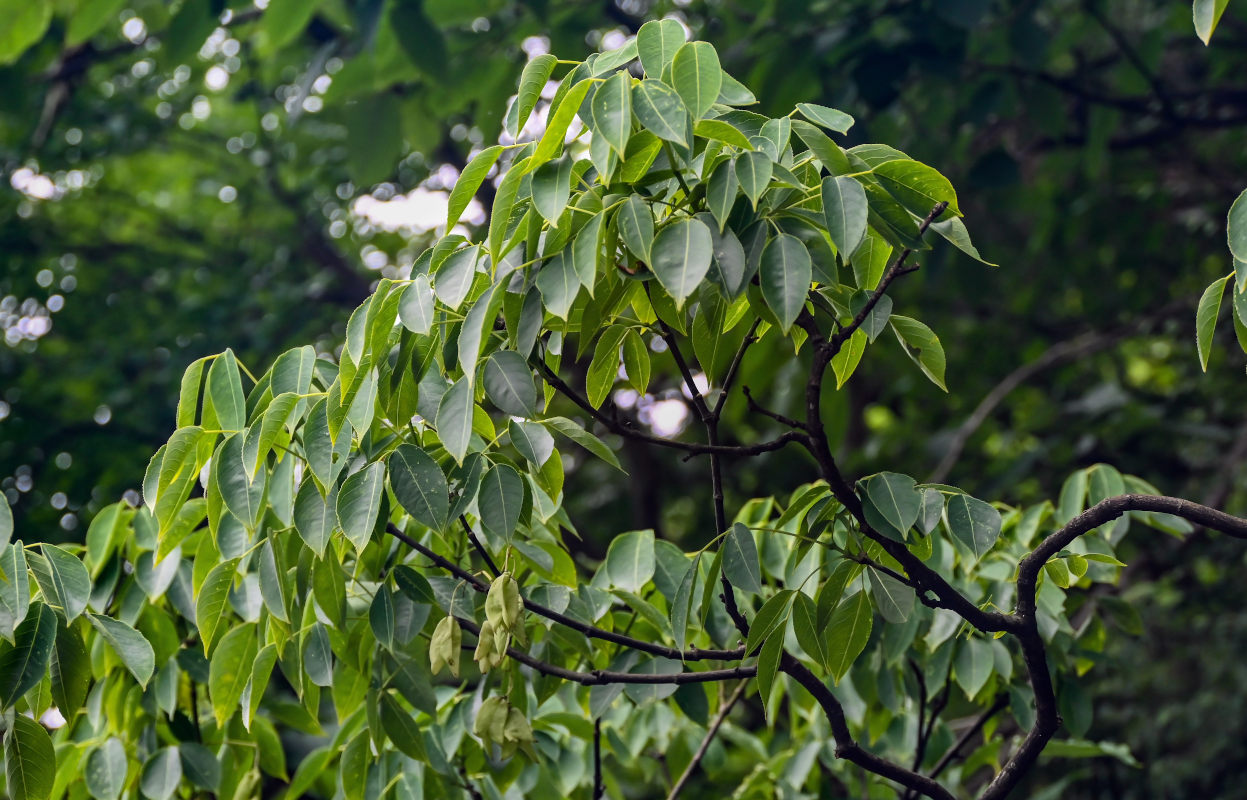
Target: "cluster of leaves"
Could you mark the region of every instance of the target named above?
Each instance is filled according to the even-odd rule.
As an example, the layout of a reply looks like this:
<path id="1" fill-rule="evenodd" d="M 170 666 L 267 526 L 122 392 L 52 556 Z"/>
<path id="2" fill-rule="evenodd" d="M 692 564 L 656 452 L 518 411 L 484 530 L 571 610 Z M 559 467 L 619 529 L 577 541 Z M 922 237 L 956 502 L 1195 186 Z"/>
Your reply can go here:
<path id="1" fill-rule="evenodd" d="M 558 796 L 615 788 L 643 770 L 643 753 L 662 751 L 670 768 L 696 768 L 702 729 L 731 706 L 707 687 L 756 677 L 760 710 L 788 736 L 741 778 L 737 797 L 770 796 L 779 781 L 796 796 L 829 779 L 877 795 L 892 784 L 942 799 L 989 767 L 997 798 L 1017 784 L 1002 768 L 1002 738 L 1036 730 L 1040 750 L 1054 733 L 1047 685 L 1036 687 L 1035 648 L 1049 652 L 1060 676 L 1085 673 L 1105 644 L 1105 624 L 1068 606 L 1067 588 L 1116 578 L 1114 547 L 1133 520 L 1180 533 L 1186 523 L 1162 513 L 1121 508 L 1101 525 L 1089 515 L 1123 493 L 1155 494 L 1149 485 L 1101 464 L 1073 475 L 1057 503 L 1015 509 L 887 471 L 848 485 L 834 468 L 821 427 L 821 374 L 829 365 L 842 388 L 879 335 L 890 329 L 923 374 L 943 388 L 945 357 L 937 336 L 919 320 L 894 313 L 886 292 L 930 228 L 975 259 L 952 186 L 935 170 L 884 144 L 843 148 L 830 137 L 853 123 L 842 111 L 806 104 L 777 119 L 744 110 L 755 98 L 721 69 L 716 51 L 667 20 L 648 24 L 623 47 L 570 65 L 542 55 L 527 64 L 506 124 L 518 134 L 547 82 L 563 66 L 545 134 L 538 141 L 486 148 L 465 169 L 451 197 L 448 231 L 495 166 L 505 165 L 484 242 L 449 234 L 416 260 L 409 279 L 387 280 L 351 315 L 337 362 L 301 346 L 254 378 L 230 351 L 192 363 L 183 379 L 175 432 L 148 465 L 141 508 L 113 504 L 96 518 L 79 553 L 49 545 L 6 545 L 0 594 L 0 702 L 6 710 L 6 776 L 14 798 L 143 796 L 166 800 L 185 787 L 236 798 L 258 794 L 266 781 L 288 782 L 287 796 L 438 796 L 459 787 Z M 642 530 L 619 534 L 589 578 L 567 545 L 577 528 L 562 505 L 566 465 L 589 454 L 619 468 L 609 434 L 709 457 L 717 531 L 693 554 Z M 738 446 L 719 443 L 716 421 L 750 345 L 778 338 L 812 362 L 807 420 L 773 441 Z M 643 392 L 658 358 L 674 360 L 708 434 L 706 445 L 657 438 L 622 424 L 607 401 L 620 381 Z M 754 498 L 726 517 L 720 462 L 795 445 L 809 448 L 822 476 L 781 498 Z M 1119 754 L 1119 747 L 1080 741 L 1091 720 L 1076 683 L 1062 679 L 1058 693 L 1070 739 L 1053 750 L 1063 755 Z M 320 737 L 291 773 L 277 726 Z M 969 754 L 947 720 L 981 713 L 985 742 Z M 546 412 L 556 392 L 580 405 L 581 422 Z M 1055 553 L 1029 549 L 1056 527 L 1075 532 Z M 54 707 L 67 720 L 54 739 L 34 719 Z M 582 393 L 566 378 L 589 354 Z M 459 661 L 461 647 L 473 647 L 480 670 Z M 1128 609 L 1104 606 L 1130 624 Z"/>

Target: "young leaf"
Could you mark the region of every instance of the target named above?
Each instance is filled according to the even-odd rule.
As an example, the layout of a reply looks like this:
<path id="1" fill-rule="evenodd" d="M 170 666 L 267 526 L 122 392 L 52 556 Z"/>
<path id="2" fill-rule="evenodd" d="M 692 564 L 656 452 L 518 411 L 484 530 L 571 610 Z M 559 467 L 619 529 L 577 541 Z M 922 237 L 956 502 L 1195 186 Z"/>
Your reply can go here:
<path id="1" fill-rule="evenodd" d="M 695 291 L 707 274 L 713 255 L 713 242 L 709 229 L 698 219 L 683 219 L 668 225 L 654 239 L 651 257 L 651 267 L 659 281 L 675 301 L 677 309 Z"/>
<path id="2" fill-rule="evenodd" d="M 806 246 L 797 238 L 788 234 L 780 234 L 766 244 L 762 254 L 759 276 L 763 298 L 779 320 L 784 330 L 790 328 L 800 312 L 808 296 L 812 279 L 812 262 Z"/>
<path id="3" fill-rule="evenodd" d="M 671 82 L 695 120 L 702 118 L 717 99 L 722 83 L 723 73 L 717 53 L 712 45 L 706 42 L 690 42 L 681 46 L 672 60 Z"/>
<path id="4" fill-rule="evenodd" d="M 756 544 L 750 529 L 740 522 L 735 522 L 724 538 L 721 547 L 723 554 L 723 571 L 732 585 L 746 592 L 756 594 L 761 592 L 761 571 Z"/>
<path id="5" fill-rule="evenodd" d="M 588 79 L 580 81 L 572 87 L 560 105 L 551 115 L 547 123 L 546 130 L 527 164 L 513 166 L 512 171 L 522 175 L 556 157 L 562 150 L 567 131 L 594 83 Z M 491 219 L 490 245 L 492 253 L 499 251 L 495 244 L 493 223 Z M 502 195 L 503 188 L 500 186 L 498 195 Z M 504 217 L 502 224 L 504 228 L 507 221 Z M 514 188 L 510 197 L 514 199 Z"/>
<path id="6" fill-rule="evenodd" d="M 686 36 L 683 26 L 673 18 L 646 22 L 639 30 L 636 41 L 639 58 L 646 75 L 652 78 L 660 77 L 667 65 L 671 63 L 676 53 L 686 40 Z"/>
<path id="7" fill-rule="evenodd" d="M 844 676 L 865 647 L 869 638 L 873 622 L 873 613 L 866 591 L 859 591 L 839 605 L 831 615 L 826 634 L 827 665 L 836 683 Z"/>
<path id="8" fill-rule="evenodd" d="M 866 233 L 868 214 L 868 207 L 865 192 L 857 180 L 845 177 L 829 177 L 822 180 L 821 189 L 824 216 L 828 233 L 840 254 L 846 259 L 851 256 L 861 243 Z"/>
<path id="9" fill-rule="evenodd" d="M 1206 372 L 1208 360 L 1210 356 L 1213 338 L 1225 287 L 1231 276 L 1227 275 L 1208 286 L 1202 295 L 1197 306 L 1196 321 L 1197 347 L 1202 371 Z"/>
<path id="10" fill-rule="evenodd" d="M 434 530 L 440 531 L 446 526 L 449 509 L 448 484 L 442 469 L 434 459 L 417 446 L 410 444 L 402 444 L 389 457 L 389 480 L 397 501 L 409 515 L 418 522 Z"/>
<path id="11" fill-rule="evenodd" d="M 652 529 L 625 533 L 615 536 L 610 543 L 603 566 L 611 586 L 628 592 L 639 593 L 654 575 L 656 566 L 655 555 L 655 538 Z"/>

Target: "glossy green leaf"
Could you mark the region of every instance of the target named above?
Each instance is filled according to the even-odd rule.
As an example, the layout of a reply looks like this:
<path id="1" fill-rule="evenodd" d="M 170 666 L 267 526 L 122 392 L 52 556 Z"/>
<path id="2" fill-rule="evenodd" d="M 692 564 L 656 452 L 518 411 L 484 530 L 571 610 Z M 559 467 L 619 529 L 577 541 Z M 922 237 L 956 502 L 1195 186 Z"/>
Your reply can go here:
<path id="1" fill-rule="evenodd" d="M 578 231 L 571 248 L 571 264 L 580 281 L 580 285 L 592 295 L 600 263 L 605 220 L 605 212 L 597 214 Z"/>
<path id="2" fill-rule="evenodd" d="M 976 561 L 980 559 L 992 548 L 1000 534 L 1002 523 L 1001 514 L 990 504 L 964 494 L 957 494 L 948 498 L 945 512 L 950 532 L 957 540 L 971 551 Z"/>
<path id="3" fill-rule="evenodd" d="M 121 621 L 88 612 L 87 617 L 138 682 L 145 687 L 155 670 L 155 656 L 151 645 L 145 637 L 132 627 Z"/>
<path id="4" fill-rule="evenodd" d="M 941 342 L 931 329 L 917 320 L 902 315 L 891 315 L 890 322 L 892 329 L 903 349 L 929 379 L 942 390 L 948 392 L 944 381 L 946 358 Z"/>
<path id="5" fill-rule="evenodd" d="M 545 262 L 538 273 L 536 283 L 548 312 L 561 319 L 567 319 L 570 310 L 581 288 L 581 282 L 574 263 L 567 250 L 563 250 Z"/>
<path id="6" fill-rule="evenodd" d="M 539 412 L 539 398 L 532 371 L 523 356 L 513 350 L 498 350 L 492 354 L 486 363 L 483 374 L 484 387 L 491 402 L 501 411 L 509 415 L 532 418 Z"/>
<path id="7" fill-rule="evenodd" d="M 479 249 L 477 245 L 455 251 L 442 262 L 433 279 L 434 291 L 437 299 L 453 310 L 457 310 L 467 296 L 475 278 Z"/>
<path id="8" fill-rule="evenodd" d="M 0 655 L 0 709 L 10 709 L 27 692 L 42 680 L 53 652 L 58 624 L 57 614 L 47 605 L 37 601 L 31 605 L 29 615 L 16 629 L 14 643 L 11 647 L 6 645 Z"/>
<path id="9" fill-rule="evenodd" d="M 673 19 L 652 20 L 641 26 L 636 39 L 639 58 L 646 75 L 652 78 L 661 77 L 668 64 L 672 62 L 676 53 L 686 41 L 685 30 L 679 22 Z"/>
<path id="10" fill-rule="evenodd" d="M 649 206 L 639 195 L 633 194 L 619 209 L 616 218 L 620 236 L 627 247 L 637 259 L 647 263 L 651 260 L 651 250 L 654 240 L 654 226 L 653 219 Z"/>
<path id="11" fill-rule="evenodd" d="M 758 200 L 769 184 L 773 174 L 774 165 L 769 156 L 762 152 L 755 151 L 742 154 L 735 161 L 734 170 L 742 190 L 749 199 L 753 208 L 757 208 Z"/>
<path id="12" fill-rule="evenodd" d="M 930 227 L 947 241 L 972 258 L 985 265 L 994 267 L 998 265 L 984 259 L 978 250 L 973 244 L 964 223 L 960 218 L 954 217 L 933 223 Z"/>
<path id="13" fill-rule="evenodd" d="M 739 189 L 739 183 L 736 175 L 734 162 L 728 158 L 714 168 L 707 182 L 706 191 L 706 203 L 718 226 L 719 230 L 723 231 L 728 217 L 735 203 Z"/>
<path id="14" fill-rule="evenodd" d="M 336 511 L 340 527 L 355 547 L 357 552 L 362 551 L 370 541 L 381 509 L 386 472 L 384 463 L 378 461 L 351 475 L 344 482 L 337 498 Z"/>
<path id="15" fill-rule="evenodd" d="M 717 100 L 722 83 L 723 73 L 717 53 L 712 45 L 706 42 L 690 42 L 681 46 L 672 59 L 671 82 L 695 120 L 700 119 Z"/>
<path id="16" fill-rule="evenodd" d="M 625 70 L 616 73 L 599 85 L 591 100 L 591 114 L 595 135 L 602 135 L 621 159 L 625 156 L 632 123 L 632 78 Z"/>
<path id="17" fill-rule="evenodd" d="M 163 747 L 151 755 L 143 766 L 140 777 L 140 789 L 144 797 L 150 800 L 169 800 L 178 789 L 182 779 L 181 759 L 177 747 Z"/>
<path id="18" fill-rule="evenodd" d="M 647 78 L 633 89 L 633 112 L 641 124 L 660 139 L 687 146 L 686 132 L 689 122 L 689 111 L 678 93 L 661 81 Z"/>
<path id="19" fill-rule="evenodd" d="M 92 677 L 89 657 L 77 627 L 59 624 L 48 670 L 53 701 L 64 716 L 69 719 L 85 702 Z"/>
<path id="20" fill-rule="evenodd" d="M 231 559 L 214 566 L 208 573 L 200 587 L 196 598 L 195 619 L 205 654 L 211 654 L 212 645 L 223 631 L 223 624 L 228 621 L 225 617 L 229 592 L 232 587 L 239 559 Z"/>
<path id="21" fill-rule="evenodd" d="M 594 408 L 599 408 L 606 399 L 617 378 L 620 361 L 620 347 L 627 329 L 621 326 L 611 326 L 605 330 L 598 340 L 593 357 L 586 374 L 586 398 Z"/>
<path id="22" fill-rule="evenodd" d="M 651 370 L 651 361 L 648 347 L 635 329 L 629 328 L 623 337 L 623 360 L 625 373 L 632 388 L 639 394 L 643 395 L 648 387 Z"/>
<path id="23" fill-rule="evenodd" d="M 515 124 L 509 132 L 514 138 L 523 129 L 557 63 L 556 56 L 546 53 L 535 56 L 527 63 L 522 71 L 515 103 L 517 110 Z"/>
<path id="24" fill-rule="evenodd" d="M 449 487 L 444 473 L 436 461 L 421 449 L 411 444 L 402 444 L 389 457 L 389 480 L 397 502 L 418 522 L 435 530 L 441 530 L 447 525 L 449 508 Z"/>
<path id="25" fill-rule="evenodd" d="M 722 541 L 721 548 L 723 555 L 723 572 L 732 585 L 748 593 L 756 594 L 761 592 L 761 566 L 759 560 L 757 547 L 752 533 L 749 528 L 740 522 L 735 522 Z"/>
<path id="26" fill-rule="evenodd" d="M 854 118 L 848 114 L 833 108 L 809 103 L 799 103 L 796 107 L 799 112 L 811 122 L 828 129 L 845 135 L 854 123 Z"/>
<path id="27" fill-rule="evenodd" d="M 494 536 L 508 541 L 519 523 L 524 502 L 524 481 L 515 469 L 506 464 L 495 464 L 483 475 L 477 499 L 481 522 L 487 531 Z"/>
<path id="28" fill-rule="evenodd" d="M 4 757 L 7 795 L 12 800 L 46 800 L 52 792 L 57 764 L 56 754 L 50 737 L 46 729 L 34 719 L 20 714 L 14 717 L 10 728 L 4 735 Z"/>
<path id="29" fill-rule="evenodd" d="M 630 592 L 639 593 L 654 575 L 656 567 L 655 552 L 655 538 L 652 529 L 618 534 L 611 540 L 603 566 L 611 586 Z"/>
<path id="30" fill-rule="evenodd" d="M 475 407 L 472 383 L 468 375 L 457 380 L 442 396 L 436 418 L 437 431 L 444 447 L 458 463 L 462 463 L 467 451 L 472 432 L 472 425 Z"/>
<path id="31" fill-rule="evenodd" d="M 556 227 L 568 204 L 572 178 L 572 161 L 569 157 L 556 161 L 549 162 L 541 166 L 533 173 L 531 186 L 533 206 L 538 212 L 552 227 Z"/>
<path id="32" fill-rule="evenodd" d="M 423 762 L 428 758 L 420 729 L 412 715 L 401 707 L 401 705 L 387 692 L 380 695 L 380 718 L 386 734 L 398 749 L 409 757 Z"/>
<path id="33" fill-rule="evenodd" d="M 45 600 L 52 606 L 61 610 L 67 620 L 71 622 L 85 610 L 91 591 L 91 581 L 86 567 L 81 560 L 58 547 L 44 543 L 39 546 L 44 558 L 30 560 L 31 569 L 43 593 Z"/>
<path id="34" fill-rule="evenodd" d="M 840 349 L 832 359 L 831 364 L 836 381 L 837 390 L 841 389 L 853 374 L 860 362 L 865 350 L 868 340 L 866 332 L 859 328 L 848 340 L 843 343 Z"/>
<path id="35" fill-rule="evenodd" d="M 296 530 L 305 543 L 318 555 L 322 555 L 331 534 L 337 525 L 336 508 L 336 488 L 328 499 L 322 496 L 312 478 L 308 478 L 304 480 L 297 493 L 293 509 L 293 519 Z"/>
<path id="36" fill-rule="evenodd" d="M 255 623 L 247 623 L 231 629 L 221 639 L 211 656 L 208 685 L 213 713 L 218 725 L 223 725 L 237 711 L 245 688 L 252 675 L 252 667 L 258 651 Z"/>
<path id="37" fill-rule="evenodd" d="M 651 267 L 659 281 L 675 301 L 677 308 L 695 291 L 707 274 L 713 255 L 713 242 L 710 231 L 699 219 L 684 219 L 673 223 L 662 229 L 654 239 L 651 256 Z"/>
<path id="38" fill-rule="evenodd" d="M 729 123 L 716 119 L 704 119 L 697 121 L 694 127 L 695 135 L 702 138 L 714 140 L 748 151 L 755 150 L 754 146 L 741 131 Z"/>
<path id="39" fill-rule="evenodd" d="M 797 238 L 788 234 L 780 234 L 768 242 L 763 250 L 759 274 L 763 298 L 779 320 L 784 330 L 790 328 L 806 302 L 812 279 L 812 262 L 806 246 Z"/>
<path id="40" fill-rule="evenodd" d="M 949 216 L 960 216 L 956 194 L 950 182 L 934 168 L 911 159 L 896 159 L 879 164 L 873 168 L 873 174 L 883 187 L 909 211 L 917 216 L 925 218 L 939 202 L 948 202 L 948 208 L 937 218 L 945 218 Z"/>
<path id="41" fill-rule="evenodd" d="M 824 217 L 828 233 L 837 249 L 846 260 L 856 251 L 866 234 L 868 214 L 868 207 L 865 192 L 859 182 L 854 179 L 845 177 L 829 177 L 822 180 L 821 189 Z"/>
<path id="42" fill-rule="evenodd" d="M 249 530 L 255 529 L 265 508 L 264 501 L 267 482 L 267 471 L 260 471 L 253 479 L 249 477 L 244 460 L 245 434 L 239 433 L 228 438 L 217 451 L 212 466 L 213 477 L 228 510 Z"/>
<path id="43" fill-rule="evenodd" d="M 903 540 L 907 531 L 916 523 L 921 509 L 922 497 L 911 477 L 889 472 L 881 472 L 858 484 L 863 491 L 863 508 L 868 523 L 879 532 L 893 539 Z"/>
<path id="44" fill-rule="evenodd" d="M 448 203 L 448 215 L 446 230 L 448 233 L 456 226 L 471 200 L 504 150 L 501 145 L 494 145 L 479 152 L 466 165 L 449 194 Z"/>
<path id="45" fill-rule="evenodd" d="M 406 328 L 412 332 L 421 335 L 429 333 L 434 323 L 434 295 L 432 287 L 427 276 L 419 274 L 413 276 L 411 284 L 404 290 L 399 306 L 399 319 Z"/>
<path id="46" fill-rule="evenodd" d="M 227 349 L 214 360 L 208 371 L 205 394 L 204 428 L 214 427 L 227 431 L 239 431 L 246 425 L 245 403 L 237 361 L 232 350 Z"/>
<path id="47" fill-rule="evenodd" d="M 859 591 L 841 603 L 831 615 L 827 626 L 826 637 L 827 665 L 836 683 L 844 676 L 865 647 L 868 641 L 873 623 L 873 611 L 866 591 Z"/>

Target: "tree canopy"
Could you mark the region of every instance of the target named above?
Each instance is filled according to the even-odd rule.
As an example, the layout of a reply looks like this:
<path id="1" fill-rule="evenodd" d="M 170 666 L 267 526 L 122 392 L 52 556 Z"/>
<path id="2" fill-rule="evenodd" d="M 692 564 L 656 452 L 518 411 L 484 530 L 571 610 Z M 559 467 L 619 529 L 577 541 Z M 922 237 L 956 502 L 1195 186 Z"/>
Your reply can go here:
<path id="1" fill-rule="evenodd" d="M 685 648 L 740 647 L 731 614 L 717 602 L 714 570 L 738 596 L 755 645 L 770 643 L 771 675 L 739 691 L 629 683 L 604 720 L 605 780 L 664 788 L 692 761 L 700 732 L 737 704 L 720 735 L 753 760 L 723 755 L 722 785 L 771 784 L 787 762 L 855 787 L 862 772 L 797 745 L 828 742 L 833 716 L 782 666 L 813 671 L 837 690 L 861 748 L 958 786 L 1004 757 L 968 746 L 1029 727 L 1024 652 L 965 629 L 932 629 L 959 609 L 982 631 L 1011 611 L 1028 573 L 1003 573 L 1084 507 L 1156 485 L 1225 507 L 1243 455 L 1212 299 L 1201 304 L 1198 348 L 1190 335 L 1199 290 L 1230 267 L 1224 216 L 1242 180 L 1234 177 L 1238 27 L 1230 16 L 1207 51 L 1180 4 L 778 4 L 757 14 L 694 3 L 679 18 L 716 45 L 690 48 L 677 77 L 665 22 L 652 70 L 640 39 L 626 43 L 662 6 L 274 2 L 262 10 L 244 4 L 26 4 L 29 35 L 5 40 L 6 294 L 4 484 L 40 600 L 13 616 L 39 646 L 56 616 L 104 615 L 65 629 L 90 641 L 96 683 L 82 726 L 128 722 L 74 752 L 113 775 L 124 758 L 137 765 L 127 774 L 150 797 L 222 732 L 256 742 L 252 764 L 230 752 L 218 779 L 278 781 L 302 755 L 306 774 L 360 763 L 379 782 L 403 757 L 464 764 L 467 785 L 535 781 L 521 752 L 498 773 L 481 742 L 526 747 L 559 739 L 559 775 L 588 792 L 595 731 L 564 716 L 542 729 L 535 712 L 553 697 L 560 715 L 607 692 L 515 666 L 513 645 L 560 670 L 661 671 Z M 1136 628 L 1145 581 L 1118 581 L 1117 557 L 1176 588 L 1162 631 L 1198 637 L 1185 610 L 1236 605 L 1222 576 L 1242 548 L 1180 544 L 1184 566 L 1150 536 L 1122 540 L 1125 521 L 1058 547 L 1030 617 L 1055 655 L 1064 729 L 1056 756 L 1106 755 L 1093 780 L 1130 780 L 1129 763 L 1167 750 L 1090 713 L 1101 668 L 1148 646 L 1118 642 Z M 421 629 L 450 665 L 447 643 L 476 642 L 468 623 L 491 626 L 478 653 L 506 689 L 471 678 L 477 696 L 404 687 L 402 657 L 423 665 Z M 387 230 L 360 200 L 383 203 L 454 186 L 446 231 Z M 210 663 L 265 662 L 281 687 L 237 717 L 213 693 Z M 526 599 L 579 623 L 665 647 L 666 660 L 616 661 L 628 648 L 587 644 L 529 608 L 520 619 L 502 571 Z M 142 673 L 125 656 L 127 632 L 140 630 L 165 673 L 164 695 L 128 702 Z M 893 546 L 933 544 L 919 561 L 978 607 L 929 610 L 939 598 Z M 871 619 L 858 661 L 832 663 L 823 632 Z M 448 574 L 364 523 L 391 519 L 397 531 L 473 578 Z M 358 716 L 308 757 L 321 705 Z M 186 643 L 205 585 L 227 620 Z M 1184 508 L 1112 505 L 1136 529 Z M 598 152 L 573 144 L 564 158 L 558 125 L 580 117 Z M 811 360 L 832 368 L 809 432 Z M 1134 670 L 1125 689 L 1169 684 L 1167 666 Z M 1216 786 L 1218 770 L 1170 769 L 1165 780 Z M 313 467 L 305 430 L 345 450 Z M 393 726 L 420 727 L 420 753 L 403 750 Z M 973 263 L 959 212 L 996 270 Z M 455 755 L 422 738 L 434 727 L 451 732 Z M 671 617 L 692 563 L 685 623 Z M 1039 781 L 1059 790 L 1079 777 L 1058 769 Z M 722 461 L 727 479 L 707 485 L 707 461 Z M 802 455 L 804 438 L 822 436 L 828 452 Z M 302 534 L 320 501 L 321 540 Z M 399 752 L 375 761 L 370 749 L 387 737 Z M 899 259 L 924 240 L 953 242 Z"/>

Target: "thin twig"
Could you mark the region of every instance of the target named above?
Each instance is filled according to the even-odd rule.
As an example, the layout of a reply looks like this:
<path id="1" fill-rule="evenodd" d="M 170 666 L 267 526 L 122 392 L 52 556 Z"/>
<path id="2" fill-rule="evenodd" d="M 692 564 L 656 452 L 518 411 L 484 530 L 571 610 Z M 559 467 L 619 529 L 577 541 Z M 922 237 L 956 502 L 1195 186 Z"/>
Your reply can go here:
<path id="1" fill-rule="evenodd" d="M 939 760 L 931 771 L 931 777 L 935 778 L 957 758 L 961 750 L 987 722 L 1008 705 L 1008 695 L 1001 693 L 996 699 L 992 705 L 977 717 L 972 725 L 964 731 L 953 745 Z"/>
<path id="2" fill-rule="evenodd" d="M 602 769 L 601 748 L 601 719 L 597 717 L 594 721 L 594 784 L 593 796 L 594 800 L 600 800 L 605 797 L 605 787 Z"/>
<path id="3" fill-rule="evenodd" d="M 733 692 L 723 704 L 708 730 L 699 747 L 668 795 L 666 800 L 676 800 L 680 793 L 699 764 L 704 757 L 712 741 L 731 710 L 743 695 L 749 679 L 741 680 Z"/>

